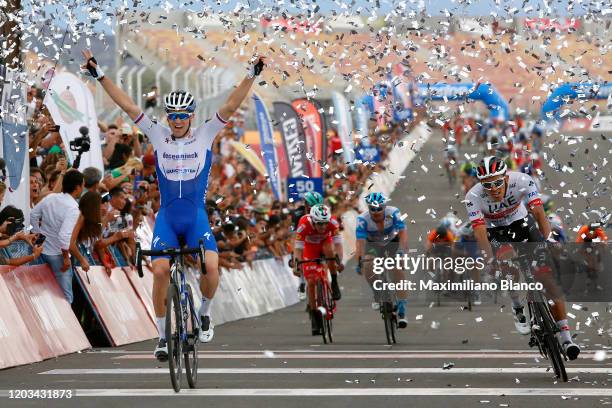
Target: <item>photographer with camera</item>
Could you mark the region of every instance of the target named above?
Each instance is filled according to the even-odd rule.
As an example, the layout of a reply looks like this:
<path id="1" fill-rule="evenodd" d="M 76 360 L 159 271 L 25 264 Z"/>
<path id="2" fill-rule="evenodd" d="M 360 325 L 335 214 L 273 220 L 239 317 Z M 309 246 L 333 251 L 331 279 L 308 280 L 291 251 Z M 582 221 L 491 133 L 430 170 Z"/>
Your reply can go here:
<path id="1" fill-rule="evenodd" d="M 80 214 L 77 202 L 84 188 L 84 177 L 76 168 L 67 171 L 62 181 L 62 193 L 53 193 L 48 195 L 33 208 L 30 215 L 33 231 L 41 234 L 47 237 L 43 247 L 42 256 L 44 260 L 51 268 L 69 303 L 73 301 L 72 284 L 73 271 L 71 265 L 69 252 L 72 234 Z"/>
<path id="2" fill-rule="evenodd" d="M 45 239 L 39 237 L 34 234 L 27 234 L 24 230 L 24 216 L 22 211 L 13 206 L 6 206 L 0 213 L 0 249 L 8 247 L 17 241 L 23 240 L 33 247 L 32 254 L 18 257 L 10 256 L 6 257 L 0 254 L 0 265 L 20 266 L 33 261 L 41 255 L 42 249 L 42 243 Z"/>

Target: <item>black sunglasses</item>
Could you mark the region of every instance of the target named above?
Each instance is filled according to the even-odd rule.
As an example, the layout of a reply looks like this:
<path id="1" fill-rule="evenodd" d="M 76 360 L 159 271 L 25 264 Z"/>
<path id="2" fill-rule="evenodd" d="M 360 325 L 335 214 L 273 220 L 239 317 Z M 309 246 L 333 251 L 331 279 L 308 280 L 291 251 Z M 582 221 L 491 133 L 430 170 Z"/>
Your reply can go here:
<path id="1" fill-rule="evenodd" d="M 505 183 L 505 178 L 502 178 L 497 180 L 489 182 L 481 182 L 483 188 L 487 190 L 491 190 L 499 188 Z"/>
<path id="2" fill-rule="evenodd" d="M 369 211 L 375 213 L 383 211 L 385 207 L 380 205 L 378 206 L 369 206 Z"/>

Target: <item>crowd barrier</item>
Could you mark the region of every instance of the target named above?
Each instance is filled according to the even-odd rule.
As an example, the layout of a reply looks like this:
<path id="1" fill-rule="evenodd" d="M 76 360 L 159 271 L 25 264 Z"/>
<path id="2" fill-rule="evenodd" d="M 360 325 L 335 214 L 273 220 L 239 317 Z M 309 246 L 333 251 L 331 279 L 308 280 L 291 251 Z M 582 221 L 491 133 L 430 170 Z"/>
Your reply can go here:
<path id="1" fill-rule="evenodd" d="M 366 211 L 367 209 L 364 199 L 367 194 L 374 191 L 383 193 L 389 197 L 394 190 L 396 186 L 401 179 L 403 173 L 419 151 L 429 138 L 431 134 L 431 129 L 427 126 L 425 122 L 421 122 L 390 151 L 388 157 L 383 163 L 384 171 L 373 174 L 370 188 L 362 192 L 359 201 L 359 207 L 361 211 Z M 355 238 L 356 218 L 359 214 L 355 211 L 349 211 L 342 215 L 342 220 L 344 228 L 343 234 L 344 250 L 344 259 L 348 260 L 352 257 L 355 251 Z"/>
<path id="2" fill-rule="evenodd" d="M 45 265 L 32 265 L 15 268 L 0 266 L 0 368 L 30 363 L 86 349 L 91 347 L 70 306 L 66 301 L 50 269 Z M 92 266 L 87 273 L 75 266 L 75 284 L 81 287 L 110 344 L 117 346 L 157 337 L 151 294 L 153 283 L 152 271 L 144 266 L 144 278 L 139 278 L 116 248 L 110 248 L 116 266 L 109 275 L 101 265 L 97 265 L 91 254 L 85 253 Z M 288 257 L 281 259 L 266 259 L 244 264 L 242 269 L 222 269 L 220 283 L 212 308 L 213 321 L 218 324 L 261 315 L 295 304 L 299 301 L 296 288 L 299 282 L 287 265 Z M 380 191 L 388 195 L 392 193 L 402 174 L 432 132 L 425 124 L 420 124 L 395 146 L 384 163 L 385 170 L 373 176 L 373 187 L 368 191 Z M 351 211 L 343 215 L 345 259 L 349 259 L 354 252 L 355 245 L 354 234 L 357 212 Z M 200 304 L 199 271 L 195 268 L 188 268 L 187 279 L 192 288 L 197 309 Z M 153 220 L 148 220 L 137 229 L 137 235 L 144 248 L 150 246 Z M 29 245 L 15 243 L 8 252 L 9 256 L 23 256 L 29 252 Z M 359 204 L 365 209 L 362 199 Z"/>
<path id="3" fill-rule="evenodd" d="M 46 264 L 20 267 L 0 266 L 0 368 L 30 363 L 86 349 L 91 347 L 88 340 L 57 282 L 53 273 Z"/>

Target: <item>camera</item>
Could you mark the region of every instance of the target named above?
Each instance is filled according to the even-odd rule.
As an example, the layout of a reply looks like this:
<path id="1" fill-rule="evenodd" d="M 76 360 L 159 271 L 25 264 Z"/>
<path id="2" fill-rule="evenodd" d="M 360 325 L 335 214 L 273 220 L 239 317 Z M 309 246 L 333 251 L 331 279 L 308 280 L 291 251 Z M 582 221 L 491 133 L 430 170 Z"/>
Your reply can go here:
<path id="1" fill-rule="evenodd" d="M 79 133 L 82 135 L 70 141 L 70 150 L 77 152 L 77 156 L 73 163 L 73 168 L 79 168 L 80 164 L 81 155 L 86 152 L 90 151 L 91 142 L 88 134 L 89 130 L 87 127 L 83 126 L 79 128 Z"/>
<path id="2" fill-rule="evenodd" d="M 10 236 L 15 234 L 20 231 L 24 229 L 24 218 L 13 219 L 12 217 L 8 219 L 12 221 L 7 226 L 7 234 Z"/>
<path id="3" fill-rule="evenodd" d="M 45 242 L 46 238 L 46 236 L 39 234 L 36 238 L 35 243 L 34 241 L 34 246 L 40 246 Z"/>

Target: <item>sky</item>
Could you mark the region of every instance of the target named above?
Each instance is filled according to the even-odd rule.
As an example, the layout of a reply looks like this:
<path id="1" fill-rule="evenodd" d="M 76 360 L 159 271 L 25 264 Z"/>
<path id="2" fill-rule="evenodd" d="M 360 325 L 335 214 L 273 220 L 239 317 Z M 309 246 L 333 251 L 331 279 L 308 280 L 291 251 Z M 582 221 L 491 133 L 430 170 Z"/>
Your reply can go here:
<path id="1" fill-rule="evenodd" d="M 611 15 L 612 9 L 609 2 L 594 0 L 560 0 L 556 1 L 536 0 L 390 0 L 328 0 L 324 1 L 306 0 L 223 0 L 214 2 L 198 0 L 101 0 L 25 0 L 23 4 L 24 10 L 31 21 L 41 24 L 41 15 L 46 15 L 50 22 L 59 27 L 65 27 L 70 15 L 77 22 L 88 24 L 94 18 L 98 21 L 92 26 L 95 32 L 110 32 L 115 23 L 114 16 L 109 16 L 105 13 L 113 14 L 119 7 L 146 11 L 151 9 L 180 10 L 200 12 L 204 10 L 214 13 L 248 9 L 253 15 L 259 15 L 263 10 L 268 11 L 275 5 L 284 11 L 293 14 L 310 10 L 325 14 L 338 13 L 356 14 L 358 12 L 363 16 L 371 16 L 374 11 L 378 16 L 385 15 L 395 9 L 418 11 L 424 9 L 429 15 L 454 15 L 485 16 L 494 15 L 503 18 L 514 16 L 564 16 L 581 15 L 589 11 Z M 92 12 L 93 4 L 98 8 Z"/>

